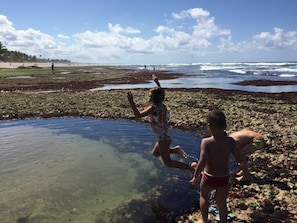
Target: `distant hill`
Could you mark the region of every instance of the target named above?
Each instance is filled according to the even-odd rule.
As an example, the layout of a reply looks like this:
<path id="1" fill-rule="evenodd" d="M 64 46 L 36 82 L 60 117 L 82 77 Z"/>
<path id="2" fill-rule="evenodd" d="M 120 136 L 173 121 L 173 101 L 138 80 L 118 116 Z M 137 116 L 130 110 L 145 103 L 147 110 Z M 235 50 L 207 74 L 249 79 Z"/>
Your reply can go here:
<path id="1" fill-rule="evenodd" d="M 12 51 L 8 50 L 0 41 L 0 61 L 5 62 L 46 62 L 65 63 L 71 63 L 71 61 L 64 59 L 53 59 L 47 58 L 49 59 L 38 58 L 38 57 L 34 55 L 35 56 L 28 55 L 24 53 L 17 51 Z"/>

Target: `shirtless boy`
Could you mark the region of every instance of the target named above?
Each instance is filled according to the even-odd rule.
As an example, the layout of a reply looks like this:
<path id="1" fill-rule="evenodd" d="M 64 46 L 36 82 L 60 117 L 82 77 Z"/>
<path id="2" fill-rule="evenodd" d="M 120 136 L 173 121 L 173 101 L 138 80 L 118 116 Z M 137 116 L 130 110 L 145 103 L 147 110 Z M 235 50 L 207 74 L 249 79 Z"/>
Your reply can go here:
<path id="1" fill-rule="evenodd" d="M 208 215 L 209 195 L 212 190 L 216 189 L 216 201 L 218 206 L 220 219 L 221 223 L 227 222 L 227 218 L 228 212 L 226 202 L 229 189 L 229 170 L 228 163 L 230 154 L 234 154 L 233 155 L 239 164 L 244 165 L 243 159 L 239 151 L 233 138 L 230 137 L 225 134 L 226 124 L 226 119 L 224 113 L 219 110 L 212 110 L 207 117 L 207 130 L 212 136 L 202 139 L 201 144 L 200 157 L 196 167 L 194 175 L 190 182 L 192 184 L 196 184 L 199 180 L 199 176 L 201 173 L 202 177 L 200 184 L 200 207 L 202 216 L 202 220 L 199 222 L 207 223 Z"/>
<path id="2" fill-rule="evenodd" d="M 257 150 L 262 149 L 265 145 L 264 139 L 262 134 L 247 129 L 243 129 L 243 130 L 232 133 L 228 135 L 234 139 L 239 150 L 242 156 L 246 159 L 246 156 L 253 153 Z M 248 169 L 248 166 L 245 166 L 245 168 L 239 171 L 237 174 L 238 177 L 236 179 L 239 181 L 243 181 L 250 180 L 250 173 Z"/>

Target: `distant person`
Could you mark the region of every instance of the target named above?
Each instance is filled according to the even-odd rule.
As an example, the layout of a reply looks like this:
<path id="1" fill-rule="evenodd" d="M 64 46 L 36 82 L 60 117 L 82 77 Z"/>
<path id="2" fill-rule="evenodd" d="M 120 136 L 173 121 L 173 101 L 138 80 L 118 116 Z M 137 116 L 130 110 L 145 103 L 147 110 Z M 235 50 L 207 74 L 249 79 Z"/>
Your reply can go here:
<path id="1" fill-rule="evenodd" d="M 177 161 L 171 159 L 170 154 L 173 153 L 181 155 L 183 158 L 187 158 L 187 154 L 178 146 L 171 148 L 170 147 L 172 140 L 169 130 L 168 122 L 169 120 L 169 111 L 167 107 L 164 103 L 165 95 L 165 90 L 161 86 L 156 76 L 152 75 L 153 80 L 158 86 L 150 90 L 149 103 L 147 107 L 143 110 L 139 111 L 134 102 L 133 96 L 130 90 L 127 93 L 127 97 L 136 118 L 140 118 L 142 117 L 149 116 L 151 127 L 156 138 L 156 142 L 152 152 L 153 155 L 157 157 L 161 156 L 163 162 L 167 167 L 183 169 L 186 169 L 194 171 L 193 165 Z"/>
<path id="2" fill-rule="evenodd" d="M 264 138 L 262 134 L 247 129 L 243 129 L 243 130 L 232 133 L 228 135 L 234 139 L 239 150 L 242 156 L 246 159 L 246 155 L 247 156 L 253 153 L 257 150 L 264 148 L 265 144 Z M 236 174 L 237 176 L 236 180 L 241 181 L 247 181 L 251 179 L 251 176 L 247 166 L 245 166 L 245 169 L 242 169 Z"/>
<path id="3" fill-rule="evenodd" d="M 200 184 L 200 207 L 202 216 L 202 220 L 199 222 L 207 223 L 208 217 L 209 200 L 210 192 L 215 189 L 216 191 L 216 202 L 218 206 L 220 219 L 220 223 L 226 223 L 227 221 L 228 212 L 226 202 L 229 189 L 229 170 L 228 163 L 230 154 L 232 154 L 238 162 L 244 165 L 243 159 L 239 151 L 233 138 L 230 137 L 225 134 L 226 124 L 226 119 L 224 113 L 219 110 L 212 110 L 207 117 L 207 129 L 211 136 L 206 138 L 203 138 L 201 142 L 200 157 L 196 167 L 194 175 L 190 182 L 194 186 L 199 180 L 200 173 L 202 176 Z"/>
<path id="4" fill-rule="evenodd" d="M 54 68 L 55 70 L 54 65 L 54 63 L 52 62 L 51 66 L 52 74 L 54 74 L 55 73 Z"/>

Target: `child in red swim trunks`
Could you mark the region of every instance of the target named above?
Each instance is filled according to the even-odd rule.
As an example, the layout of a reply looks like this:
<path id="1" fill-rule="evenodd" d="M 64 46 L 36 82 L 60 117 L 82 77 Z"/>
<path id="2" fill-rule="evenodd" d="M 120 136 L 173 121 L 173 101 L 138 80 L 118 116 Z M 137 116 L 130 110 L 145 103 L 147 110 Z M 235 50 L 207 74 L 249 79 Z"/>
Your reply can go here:
<path id="1" fill-rule="evenodd" d="M 190 182 L 193 185 L 199 181 L 199 176 L 202 171 L 202 178 L 200 184 L 200 206 L 202 217 L 202 222 L 207 223 L 209 202 L 209 195 L 212 190 L 216 188 L 216 201 L 218 206 L 220 219 L 221 223 L 227 222 L 227 218 L 228 212 L 226 202 L 229 189 L 229 169 L 228 165 L 229 155 L 232 154 L 241 165 L 246 165 L 239 151 L 233 138 L 230 137 L 225 134 L 226 124 L 226 119 L 224 113 L 219 110 L 212 110 L 207 117 L 207 128 L 211 136 L 202 140 L 201 145 L 200 157 L 196 167 L 194 175 Z"/>

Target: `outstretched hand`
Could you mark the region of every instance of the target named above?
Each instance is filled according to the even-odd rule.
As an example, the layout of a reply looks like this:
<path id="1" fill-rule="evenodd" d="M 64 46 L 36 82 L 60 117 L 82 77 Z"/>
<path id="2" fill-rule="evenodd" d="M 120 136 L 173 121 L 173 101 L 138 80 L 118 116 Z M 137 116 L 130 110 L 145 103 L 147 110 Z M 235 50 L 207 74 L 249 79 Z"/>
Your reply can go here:
<path id="1" fill-rule="evenodd" d="M 156 83 L 158 87 L 162 87 L 161 86 L 157 77 L 155 74 L 152 74 L 152 78 L 155 83 Z"/>
<path id="2" fill-rule="evenodd" d="M 154 74 L 152 74 L 152 79 L 155 81 L 157 78 L 158 77 Z"/>

